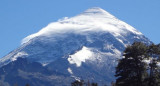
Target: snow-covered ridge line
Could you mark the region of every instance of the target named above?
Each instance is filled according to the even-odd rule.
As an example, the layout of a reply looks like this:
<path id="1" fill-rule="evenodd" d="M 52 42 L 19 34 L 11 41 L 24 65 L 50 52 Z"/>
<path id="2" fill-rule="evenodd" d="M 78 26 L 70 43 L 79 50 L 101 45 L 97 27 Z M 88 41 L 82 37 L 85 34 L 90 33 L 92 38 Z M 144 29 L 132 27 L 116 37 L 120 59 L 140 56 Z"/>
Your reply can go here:
<path id="1" fill-rule="evenodd" d="M 113 34 L 115 34 L 115 36 L 125 34 L 127 34 L 127 31 L 130 31 L 139 35 L 142 35 L 142 33 L 136 30 L 136 29 L 122 21 L 119 20 L 115 17 L 106 11 L 100 8 L 96 7 L 89 9 L 85 11 L 81 14 L 74 17 L 69 18 L 65 18 L 60 20 L 57 22 L 50 23 L 49 25 L 45 27 L 41 30 L 38 32 L 34 34 L 30 35 L 22 40 L 22 44 L 26 43 L 30 40 L 38 36 L 48 36 L 52 35 L 59 34 L 67 33 L 69 31 L 75 33 L 82 34 L 80 33 L 85 33 L 89 31 L 104 31 L 109 32 Z"/>

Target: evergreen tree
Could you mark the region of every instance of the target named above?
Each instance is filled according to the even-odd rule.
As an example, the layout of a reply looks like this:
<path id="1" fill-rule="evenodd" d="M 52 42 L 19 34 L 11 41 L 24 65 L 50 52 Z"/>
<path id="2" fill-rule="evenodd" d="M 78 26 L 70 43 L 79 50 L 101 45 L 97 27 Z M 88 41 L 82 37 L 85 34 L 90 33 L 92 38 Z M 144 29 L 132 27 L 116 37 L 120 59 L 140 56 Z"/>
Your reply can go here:
<path id="1" fill-rule="evenodd" d="M 153 45 L 150 45 L 148 50 L 148 54 L 151 59 L 149 65 L 149 70 L 148 68 L 149 72 L 149 77 L 147 78 L 148 86 L 160 86 L 160 76 L 159 67 L 157 66 L 158 60 L 156 59 L 158 59 L 160 55 L 160 51 L 157 45 L 151 44 Z"/>
<path id="2" fill-rule="evenodd" d="M 148 86 L 160 86 L 160 75 L 158 70 L 157 61 L 158 60 L 155 59 L 151 60 L 151 61 L 149 65 L 150 69 L 149 68 L 150 73 L 149 77 L 148 81 L 149 79 Z"/>
<path id="3" fill-rule="evenodd" d="M 150 56 L 148 57 L 154 58 L 158 58 L 160 55 L 160 48 L 158 48 L 158 45 L 152 44 L 151 44 L 148 49 L 147 54 Z"/>
<path id="4" fill-rule="evenodd" d="M 130 47 L 129 45 L 125 50 L 123 56 L 125 57 L 118 61 L 120 62 L 116 68 L 116 75 L 115 75 L 117 78 L 116 82 L 116 86 L 143 86 L 143 82 L 145 78 L 147 75 L 147 69 L 146 64 L 147 63 L 143 62 L 144 58 L 145 58 L 149 57 L 147 55 L 147 51 L 148 47 L 143 43 L 139 42 L 137 42 L 133 43 Z"/>

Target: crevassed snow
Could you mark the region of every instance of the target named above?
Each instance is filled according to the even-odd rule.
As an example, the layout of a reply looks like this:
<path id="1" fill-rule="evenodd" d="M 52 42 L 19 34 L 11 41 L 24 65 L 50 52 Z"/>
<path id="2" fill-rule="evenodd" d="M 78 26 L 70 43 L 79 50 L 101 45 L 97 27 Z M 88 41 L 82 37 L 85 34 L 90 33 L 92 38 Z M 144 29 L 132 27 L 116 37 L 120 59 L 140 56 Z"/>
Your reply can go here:
<path id="1" fill-rule="evenodd" d="M 89 31 L 106 31 L 111 33 L 116 36 L 118 35 L 127 34 L 127 31 L 129 31 L 139 35 L 142 35 L 142 33 L 138 31 L 131 26 L 122 21 L 119 20 L 109 13 L 102 9 L 97 7 L 96 7 L 89 9 L 85 11 L 79 15 L 70 18 L 66 17 L 56 22 L 51 23 L 38 32 L 34 34 L 30 35 L 22 40 L 22 44 L 26 43 L 27 42 L 35 37 L 40 36 L 48 36 L 61 34 L 65 33 L 69 31 L 75 33 L 81 34 L 86 33 Z"/>
<path id="2" fill-rule="evenodd" d="M 68 60 L 70 64 L 76 64 L 77 67 L 80 67 L 82 63 L 83 61 L 84 63 L 87 59 L 91 59 L 93 54 L 92 50 L 91 52 L 90 49 L 84 46 L 81 50 L 72 55 L 69 56 Z"/>

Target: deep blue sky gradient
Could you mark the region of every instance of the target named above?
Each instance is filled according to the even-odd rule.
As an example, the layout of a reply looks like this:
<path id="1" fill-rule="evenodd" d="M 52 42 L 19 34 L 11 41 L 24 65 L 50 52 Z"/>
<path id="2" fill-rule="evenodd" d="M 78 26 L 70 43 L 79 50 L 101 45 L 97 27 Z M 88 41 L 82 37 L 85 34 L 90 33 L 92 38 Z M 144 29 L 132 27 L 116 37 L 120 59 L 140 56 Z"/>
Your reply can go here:
<path id="1" fill-rule="evenodd" d="M 158 43 L 160 43 L 160 0 L 0 0 L 0 57 L 2 57 L 19 46 L 22 39 L 27 36 L 38 31 L 42 28 L 49 24 L 51 22 L 57 21 L 59 19 L 65 17 L 71 17 L 76 15 L 91 7 L 100 7 L 109 12 L 121 20 L 122 20 L 131 25 L 141 32 L 152 41 L 157 44 Z"/>

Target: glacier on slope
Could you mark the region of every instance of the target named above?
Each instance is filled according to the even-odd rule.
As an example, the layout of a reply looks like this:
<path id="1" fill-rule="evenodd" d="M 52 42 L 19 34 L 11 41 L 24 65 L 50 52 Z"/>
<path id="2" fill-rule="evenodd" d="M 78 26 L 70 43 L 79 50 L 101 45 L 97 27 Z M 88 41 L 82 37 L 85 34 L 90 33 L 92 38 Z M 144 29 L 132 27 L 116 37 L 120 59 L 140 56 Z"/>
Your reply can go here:
<path id="1" fill-rule="evenodd" d="M 60 19 L 59 21 L 51 23 L 38 32 L 34 34 L 30 35 L 22 40 L 22 45 L 17 49 L 13 51 L 4 57 L 0 59 L 0 66 L 4 66 L 20 57 L 21 58 L 26 58 L 32 62 L 38 62 L 49 68 L 51 70 L 56 71 L 63 74 L 70 74 L 71 78 L 91 79 L 99 83 L 109 83 L 115 79 L 114 77 L 115 67 L 117 64 L 117 60 L 121 58 L 121 55 L 126 46 L 133 43 L 135 41 L 141 41 L 147 44 L 149 44 L 152 42 L 147 38 L 140 32 L 131 26 L 124 22 L 118 19 L 109 13 L 102 9 L 97 7 L 93 7 L 95 8 L 91 8 L 76 16 L 69 18 Z"/>

